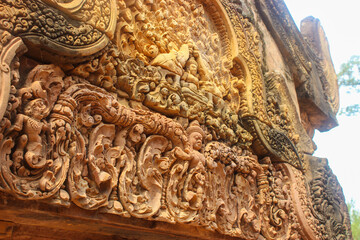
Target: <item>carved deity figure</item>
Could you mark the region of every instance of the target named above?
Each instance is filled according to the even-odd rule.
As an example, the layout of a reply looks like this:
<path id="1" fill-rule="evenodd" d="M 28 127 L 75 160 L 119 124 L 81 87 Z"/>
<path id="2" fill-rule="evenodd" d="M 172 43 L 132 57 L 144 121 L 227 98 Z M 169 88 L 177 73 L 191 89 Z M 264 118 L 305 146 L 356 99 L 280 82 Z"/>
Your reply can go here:
<path id="1" fill-rule="evenodd" d="M 183 160 L 189 161 L 189 168 L 190 170 L 196 167 L 199 167 L 204 168 L 205 164 L 205 157 L 200 151 L 202 147 L 202 142 L 205 136 L 204 132 L 201 128 L 198 122 L 199 121 L 193 121 L 189 126 L 187 129 L 189 144 L 190 148 L 187 149 L 186 148 L 184 152 L 181 148 L 177 147 L 176 146 L 175 153 L 176 157 Z"/>
<path id="2" fill-rule="evenodd" d="M 18 90 L 17 94 L 21 103 L 24 107 L 24 112 L 17 114 L 14 124 L 6 132 L 12 136 L 16 136 L 16 132 L 22 133 L 18 140 L 13 156 L 14 163 L 13 166 L 13 170 L 18 172 L 19 175 L 28 176 L 31 172 L 21 163 L 23 159 L 31 169 L 40 169 L 47 165 L 46 164 L 50 165 L 54 162 L 51 160 L 47 160 L 44 152 L 43 139 L 45 132 L 49 131 L 49 126 L 45 119 L 49 114 L 50 110 L 57 99 L 63 87 L 63 81 L 62 79 L 64 75 L 60 68 L 53 65 L 39 65 L 30 72 L 26 80 L 24 87 Z"/>
<path id="3" fill-rule="evenodd" d="M 201 208 L 205 190 L 205 182 L 206 178 L 205 173 L 205 168 L 206 160 L 204 155 L 200 151 L 202 147 L 202 142 L 205 136 L 204 132 L 199 125 L 198 121 L 193 121 L 187 129 L 188 136 L 189 140 L 189 148 L 184 151 L 177 147 L 175 150 L 175 156 L 179 159 L 189 161 L 188 169 L 189 175 L 185 182 L 185 186 L 183 196 L 186 201 L 184 204 L 191 209 L 195 210 Z"/>
<path id="4" fill-rule="evenodd" d="M 194 58 L 192 57 L 187 61 L 186 66 L 186 72 L 183 74 L 181 79 L 187 82 L 189 86 L 190 89 L 195 90 L 199 88 L 199 83 L 198 68 L 198 64 Z M 192 89 L 194 88 L 190 86 L 193 84 L 196 86 L 196 89 Z M 182 84 L 185 85 L 185 83 Z"/>
<path id="5" fill-rule="evenodd" d="M 22 159 L 24 157 L 26 161 L 31 168 L 42 168 L 46 163 L 46 159 L 42 157 L 42 139 L 40 135 L 42 131 L 49 130 L 49 126 L 46 122 L 41 120 L 46 116 L 47 105 L 46 100 L 39 98 L 29 102 L 26 106 L 24 112 L 26 114 L 18 114 L 15 123 L 8 131 L 19 131 L 23 130 L 24 134 L 20 138 L 18 143 L 17 148 L 13 155 L 15 161 L 14 165 L 16 170 L 19 166 L 20 167 L 19 163 Z M 26 149 L 26 153 L 24 155 L 24 149 Z"/>
<path id="6" fill-rule="evenodd" d="M 183 44 L 178 51 L 177 48 L 175 44 L 169 44 L 170 52 L 168 53 L 162 53 L 157 56 L 151 63 L 151 65 L 156 66 L 160 66 L 180 76 L 182 75 L 184 70 L 183 69 L 189 57 L 189 47 L 187 44 Z"/>

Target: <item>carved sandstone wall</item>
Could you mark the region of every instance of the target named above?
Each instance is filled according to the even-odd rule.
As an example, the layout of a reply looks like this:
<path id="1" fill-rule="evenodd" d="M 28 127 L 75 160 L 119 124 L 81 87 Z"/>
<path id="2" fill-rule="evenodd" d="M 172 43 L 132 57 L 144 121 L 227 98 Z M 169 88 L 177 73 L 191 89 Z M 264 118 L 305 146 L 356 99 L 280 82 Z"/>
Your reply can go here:
<path id="1" fill-rule="evenodd" d="M 0 237 L 18 239 L 177 239 L 351 239 L 350 223 L 342 191 L 326 160 L 312 156 L 315 146 L 312 140 L 314 129 L 328 130 L 337 125 L 335 116 L 338 109 L 338 89 L 325 35 L 318 21 L 313 18 L 305 19 L 299 32 L 282 0 L 20 0 L 16 1 L 0 0 Z"/>

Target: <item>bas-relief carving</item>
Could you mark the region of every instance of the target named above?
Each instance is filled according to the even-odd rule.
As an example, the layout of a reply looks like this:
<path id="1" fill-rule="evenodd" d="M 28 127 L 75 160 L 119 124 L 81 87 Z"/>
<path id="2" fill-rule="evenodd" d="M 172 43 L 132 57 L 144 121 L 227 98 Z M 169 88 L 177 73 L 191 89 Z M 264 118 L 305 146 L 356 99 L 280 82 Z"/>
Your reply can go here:
<path id="1" fill-rule="evenodd" d="M 53 203 L 69 205 L 70 201 L 83 208 L 91 210 L 102 208 L 103 211 L 121 215 L 157 220 L 195 224 L 227 234 L 248 239 L 257 239 L 261 231 L 266 232 L 271 221 L 275 221 L 278 228 L 284 228 L 284 232 L 290 231 L 288 224 L 282 224 L 285 214 L 290 210 L 283 205 L 275 206 L 266 205 L 262 206 L 261 202 L 273 201 L 278 191 L 282 200 L 289 201 L 288 196 L 281 195 L 281 177 L 277 184 L 268 182 L 275 169 L 268 169 L 271 164 L 270 160 L 261 165 L 255 156 L 248 151 L 235 146 L 230 147 L 224 143 L 210 141 L 207 133 L 196 120 L 191 122 L 185 131 L 182 125 L 171 119 L 159 114 L 144 110 L 137 110 L 121 106 L 115 97 L 100 88 L 64 76 L 63 72 L 54 65 L 39 65 L 28 74 L 23 87 L 19 88 L 16 94 L 19 104 L 15 111 L 23 109 L 24 113 L 18 113 L 12 126 L 5 130 L 1 145 L 1 189 L 24 199 L 48 199 Z M 258 187 L 261 190 L 257 198 Z"/>
<path id="2" fill-rule="evenodd" d="M 343 239 L 351 239 L 350 228 L 349 230 L 350 224 L 349 216 L 342 213 L 347 212 L 347 208 L 341 186 L 338 182 L 336 177 L 331 170 L 326 159 L 320 159 L 313 157 L 309 157 L 309 163 L 313 166 L 312 171 L 307 174 L 312 174 L 311 178 L 309 178 L 310 193 L 313 204 L 315 218 L 319 221 L 320 225 L 319 230 L 323 237 L 324 238 L 332 239 L 336 238 Z"/>
<path id="3" fill-rule="evenodd" d="M 312 129 L 310 131 L 317 129 L 321 131 L 326 131 L 337 125 L 336 114 L 338 107 L 339 95 L 335 71 L 330 56 L 328 43 L 323 30 L 318 20 L 310 17 L 303 20 L 301 26 L 301 34 L 296 26 L 283 0 L 255 1 L 256 8 L 262 20 L 265 24 L 269 32 L 277 44 L 278 48 L 286 62 L 288 70 L 295 85 L 298 104 L 299 104 L 301 117 L 303 121 L 310 121 Z"/>
<path id="4" fill-rule="evenodd" d="M 316 228 L 316 213 L 312 212 L 313 207 L 304 173 L 303 155 L 297 151 L 298 135 L 288 117 L 289 109 L 280 103 L 274 86 L 264 86 L 260 67 L 262 62 L 259 47 L 259 35 L 251 22 L 237 11 L 236 3 L 213 1 L 61 1 L 43 0 L 29 6 L 26 0 L 15 4 L 4 0 L 0 6 L 8 11 L 12 18 L 1 20 L 2 36 L 2 63 L 9 67 L 2 71 L 1 84 L 7 91 L 1 92 L 0 159 L 1 168 L 0 189 L 24 200 L 41 200 L 64 206 L 75 204 L 81 208 L 124 216 L 176 223 L 190 224 L 244 239 L 321 239 L 322 232 Z M 30 50 L 27 57 L 22 55 L 25 49 L 21 39 L 30 47 L 47 45 L 44 58 Z M 36 67 L 22 66 L 19 59 L 34 58 L 38 60 Z M 32 20 L 44 12 L 49 12 L 37 21 Z M 51 34 L 55 26 L 64 31 Z M 42 64 L 48 60 L 55 64 Z M 276 80 L 267 80 L 270 85 Z M 54 55 L 60 56 L 52 61 Z"/>
<path id="5" fill-rule="evenodd" d="M 321 74 L 320 78 L 325 97 L 330 106 L 332 111 L 335 113 L 339 110 L 339 95 L 337 79 L 334 67 L 333 66 L 330 54 L 329 45 L 324 31 L 321 25 L 319 20 L 312 17 L 308 17 L 301 21 L 301 33 L 304 37 L 305 41 L 307 42 L 315 56 L 317 72 L 318 70 Z"/>
<path id="6" fill-rule="evenodd" d="M 59 62 L 62 58 L 54 60 L 55 55 L 67 56 L 66 62 L 75 62 L 84 61 L 84 57 L 91 54 L 95 54 L 107 45 L 112 37 L 115 28 L 116 16 L 116 0 L 106 1 L 75 1 L 66 2 L 54 0 L 36 1 L 22 0 L 17 2 L 9 1 L 3 1 L 0 4 L 2 15 L 2 19 L 0 25 L 2 29 L 7 31 L 14 35 L 19 36 L 30 45 L 29 52 L 36 56 L 40 54 L 37 58 L 41 61 Z"/>

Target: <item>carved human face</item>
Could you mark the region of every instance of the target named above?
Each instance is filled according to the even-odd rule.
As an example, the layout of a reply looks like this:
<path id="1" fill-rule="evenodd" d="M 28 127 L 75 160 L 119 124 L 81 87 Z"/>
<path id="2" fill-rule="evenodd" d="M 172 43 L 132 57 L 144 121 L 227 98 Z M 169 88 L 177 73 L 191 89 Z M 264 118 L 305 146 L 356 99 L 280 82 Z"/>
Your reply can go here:
<path id="1" fill-rule="evenodd" d="M 196 74 L 198 69 L 197 65 L 192 63 L 192 64 L 189 65 L 189 72 L 194 75 Z"/>
<path id="2" fill-rule="evenodd" d="M 151 45 L 147 48 L 146 55 L 149 57 L 154 58 L 158 55 L 159 51 L 157 46 L 155 45 Z"/>
<path id="3" fill-rule="evenodd" d="M 168 96 L 169 94 L 169 90 L 166 88 L 162 88 L 161 90 L 161 94 L 165 96 Z"/>
<path id="4" fill-rule="evenodd" d="M 40 120 L 44 117 L 45 113 L 46 107 L 45 103 L 43 99 L 36 99 L 34 100 L 33 100 L 26 106 L 25 113 L 35 119 Z"/>
<path id="5" fill-rule="evenodd" d="M 200 150 L 202 146 L 202 142 L 203 138 L 201 134 L 202 133 L 196 132 L 190 134 L 189 139 L 190 143 L 194 150 Z"/>

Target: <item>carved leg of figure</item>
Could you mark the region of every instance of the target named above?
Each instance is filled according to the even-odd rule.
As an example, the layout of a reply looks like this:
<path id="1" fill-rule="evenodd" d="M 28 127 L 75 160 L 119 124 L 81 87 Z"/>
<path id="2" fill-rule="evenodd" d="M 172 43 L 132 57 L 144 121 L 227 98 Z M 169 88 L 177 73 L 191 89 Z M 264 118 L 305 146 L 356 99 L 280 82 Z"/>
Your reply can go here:
<path id="1" fill-rule="evenodd" d="M 251 212 L 251 209 L 245 217 L 246 220 L 245 221 L 250 224 L 254 231 L 259 232 L 261 227 L 260 222 L 256 217 L 256 214 L 252 211 Z"/>
<path id="2" fill-rule="evenodd" d="M 52 172 L 48 170 L 43 175 L 43 176 L 39 182 L 40 188 L 43 191 L 47 191 L 52 188 L 52 187 L 54 184 L 56 179 L 55 178 L 53 172 Z"/>
<path id="3" fill-rule="evenodd" d="M 180 89 L 181 88 L 180 81 L 181 79 L 179 75 L 175 75 L 174 78 L 174 82 L 173 87 L 176 89 Z"/>
<path id="4" fill-rule="evenodd" d="M 213 102 L 215 107 L 216 105 L 215 115 L 217 116 L 221 116 L 223 113 L 224 107 L 225 109 L 225 104 L 224 100 L 216 96 L 213 96 Z"/>
<path id="5" fill-rule="evenodd" d="M 21 166 L 21 161 L 23 160 L 24 154 L 24 149 L 28 141 L 28 139 L 27 135 L 22 135 L 19 140 L 17 144 L 17 147 L 12 156 L 13 158 L 13 171 L 16 172 Z"/>
<path id="6" fill-rule="evenodd" d="M 39 169 L 43 168 L 46 164 L 47 163 L 46 159 L 42 157 L 38 154 L 32 151 L 27 151 L 25 155 L 25 159 L 27 163 L 28 163 L 30 167 L 35 169 Z"/>
<path id="7" fill-rule="evenodd" d="M 38 169 L 43 168 L 46 164 L 47 163 L 46 158 L 42 157 L 41 154 L 41 150 L 42 148 L 41 143 L 33 142 L 29 142 L 26 147 L 27 152 L 25 154 L 25 160 L 29 165 L 31 168 Z"/>
<path id="8" fill-rule="evenodd" d="M 213 110 L 214 107 L 213 94 L 208 92 L 205 92 L 206 99 L 207 97 L 208 99 L 207 107 L 209 108 L 210 112 L 214 114 L 216 117 L 215 113 L 216 114 Z"/>
<path id="9" fill-rule="evenodd" d="M 112 178 L 111 177 L 109 173 L 100 170 L 99 167 L 96 166 L 93 161 L 94 161 L 94 158 L 91 158 L 89 162 L 89 168 L 94 177 L 94 179 L 97 185 L 100 190 L 102 189 L 102 185 L 103 185 L 108 182 L 110 182 Z"/>

